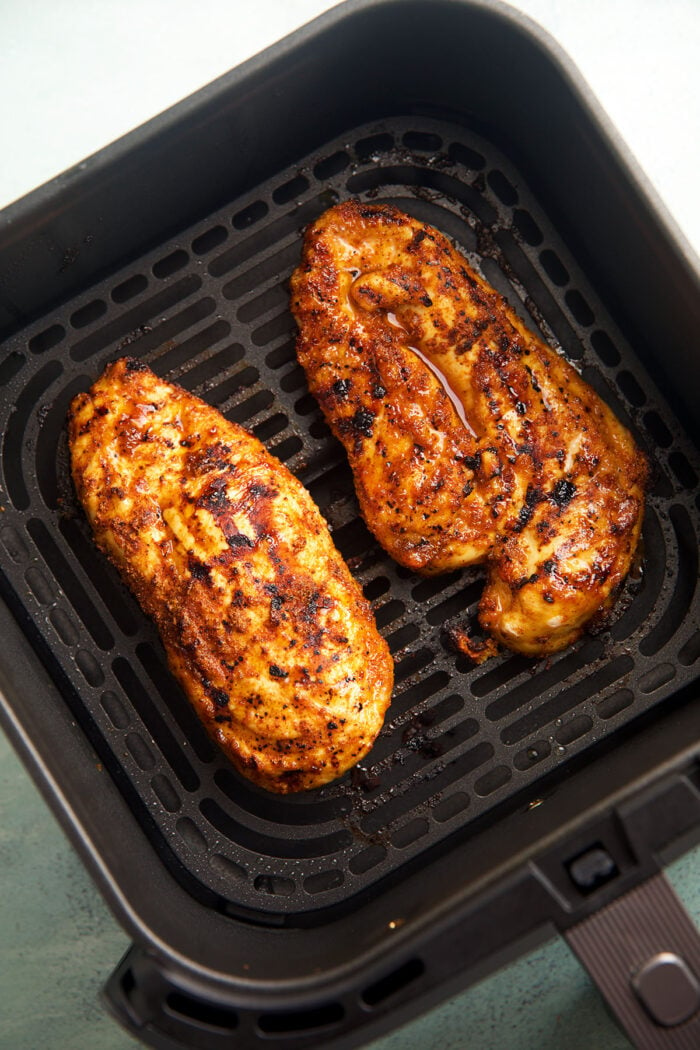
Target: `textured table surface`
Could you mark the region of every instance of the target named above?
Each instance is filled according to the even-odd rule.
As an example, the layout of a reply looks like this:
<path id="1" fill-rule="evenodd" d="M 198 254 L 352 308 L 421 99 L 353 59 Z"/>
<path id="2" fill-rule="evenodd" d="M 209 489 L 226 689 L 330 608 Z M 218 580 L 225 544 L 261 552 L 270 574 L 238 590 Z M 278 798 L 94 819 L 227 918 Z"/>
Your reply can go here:
<path id="1" fill-rule="evenodd" d="M 0 0 L 0 142 L 0 208 L 121 135 L 330 6 L 322 0 L 201 0 L 195 5 L 169 0 L 23 0 Z M 4 736 L 0 736 L 0 1050 L 123 1050 L 138 1045 L 106 1015 L 98 999 L 100 986 L 129 945 Z M 700 1 L 694 0 L 523 0 L 516 5 L 544 25 L 576 62 L 687 240 L 700 254 L 700 202 L 696 185 L 700 161 L 700 72 Z M 610 1019 L 598 995 L 562 941 L 554 941 L 372 1046 L 374 1050 L 434 1047 L 477 1050 L 621 1050 L 630 1046 Z M 700 851 L 687 853 L 668 873 L 695 920 L 700 922 Z"/>

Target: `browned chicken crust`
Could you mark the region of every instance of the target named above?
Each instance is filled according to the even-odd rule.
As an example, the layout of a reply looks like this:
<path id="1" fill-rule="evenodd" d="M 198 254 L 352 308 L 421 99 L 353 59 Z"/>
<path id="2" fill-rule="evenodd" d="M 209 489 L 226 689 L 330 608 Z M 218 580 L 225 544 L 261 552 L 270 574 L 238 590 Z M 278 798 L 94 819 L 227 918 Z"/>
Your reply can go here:
<path id="1" fill-rule="evenodd" d="M 299 327 L 297 354 L 330 426 L 348 452 L 362 514 L 378 540 L 399 563 L 423 574 L 437 573 L 483 562 L 488 578 L 479 607 L 479 620 L 492 639 L 482 648 L 462 630 L 454 636 L 462 649 L 479 662 L 496 650 L 495 642 L 533 657 L 553 653 L 573 643 L 591 621 L 610 609 L 635 556 L 642 522 L 647 464 L 628 431 L 571 366 L 524 326 L 507 302 L 489 286 L 441 233 L 389 205 L 349 201 L 331 208 L 306 231 L 301 264 L 292 276 L 292 309 Z"/>
<path id="2" fill-rule="evenodd" d="M 74 483 L 100 548 L 113 560 L 143 608 L 157 623 L 171 669 L 205 726 L 236 767 L 257 785 L 280 794 L 319 786 L 341 775 L 366 754 L 381 728 L 393 685 L 393 663 L 368 605 L 333 544 L 326 523 L 303 486 L 256 438 L 180 387 L 164 382 L 140 362 L 122 359 L 110 365 L 88 393 L 74 398 L 68 419 Z"/>

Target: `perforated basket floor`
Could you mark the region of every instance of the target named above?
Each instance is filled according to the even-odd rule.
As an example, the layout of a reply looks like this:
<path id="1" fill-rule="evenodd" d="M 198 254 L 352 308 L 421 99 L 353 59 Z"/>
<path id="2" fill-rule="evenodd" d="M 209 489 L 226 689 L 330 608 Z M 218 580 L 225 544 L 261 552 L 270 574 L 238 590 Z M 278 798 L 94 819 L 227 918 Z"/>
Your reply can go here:
<path id="1" fill-rule="evenodd" d="M 595 293 L 596 275 L 582 273 L 515 169 L 493 146 L 461 127 L 416 117 L 356 129 L 204 221 L 6 343 L 0 356 L 2 503 L 0 542 L 2 592 L 55 677 L 75 718 L 133 807 L 162 858 L 206 904 L 277 923 L 342 903 L 456 832 L 468 833 L 471 821 L 527 789 L 536 800 L 539 777 L 650 708 L 696 675 L 699 647 L 697 457 Z M 473 615 L 483 582 L 478 569 L 424 580 L 394 565 L 361 523 L 344 454 L 329 433 L 294 356 L 295 328 L 288 309 L 288 277 L 299 259 L 301 230 L 332 203 L 350 196 L 391 201 L 448 233 L 529 323 L 566 354 L 634 432 L 656 467 L 644 529 L 644 556 L 610 629 L 545 662 L 505 653 L 476 669 L 443 645 L 444 627 Z M 336 784 L 296 797 L 276 798 L 244 782 L 211 744 L 168 673 L 157 636 L 111 568 L 94 547 L 68 478 L 65 418 L 71 397 L 94 381 L 107 362 L 127 352 L 202 397 L 253 432 L 304 481 L 330 523 L 336 543 L 365 589 L 396 661 L 396 688 L 385 728 L 362 766 Z"/>

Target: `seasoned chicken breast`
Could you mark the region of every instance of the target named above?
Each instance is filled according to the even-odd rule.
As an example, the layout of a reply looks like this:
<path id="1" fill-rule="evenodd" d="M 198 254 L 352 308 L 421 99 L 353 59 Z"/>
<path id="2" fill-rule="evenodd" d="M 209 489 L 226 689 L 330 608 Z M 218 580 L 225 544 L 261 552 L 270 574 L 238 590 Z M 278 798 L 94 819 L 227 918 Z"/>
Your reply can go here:
<path id="1" fill-rule="evenodd" d="M 483 562 L 488 577 L 479 608 L 479 620 L 491 639 L 480 645 L 462 629 L 455 634 L 456 643 L 478 662 L 501 645 L 531 656 L 551 654 L 575 641 L 589 623 L 611 607 L 636 553 L 642 521 L 647 464 L 626 428 L 566 360 L 525 327 L 506 301 L 490 287 L 442 234 L 391 206 L 350 200 L 328 211 L 306 230 L 302 260 L 291 281 L 292 309 L 299 327 L 297 354 L 330 426 L 347 450 L 362 514 L 380 543 L 400 564 L 429 575 Z"/>
<path id="2" fill-rule="evenodd" d="M 170 667 L 205 726 L 236 767 L 257 785 L 279 794 L 319 786 L 341 775 L 367 753 L 381 728 L 392 690 L 393 664 L 386 644 L 378 633 L 371 610 L 333 544 L 324 519 L 300 482 L 249 433 L 185 390 L 160 379 L 148 368 L 134 360 L 122 359 L 110 365 L 88 393 L 76 396 L 68 419 L 73 481 L 100 548 L 113 560 L 143 608 L 159 629 Z"/>

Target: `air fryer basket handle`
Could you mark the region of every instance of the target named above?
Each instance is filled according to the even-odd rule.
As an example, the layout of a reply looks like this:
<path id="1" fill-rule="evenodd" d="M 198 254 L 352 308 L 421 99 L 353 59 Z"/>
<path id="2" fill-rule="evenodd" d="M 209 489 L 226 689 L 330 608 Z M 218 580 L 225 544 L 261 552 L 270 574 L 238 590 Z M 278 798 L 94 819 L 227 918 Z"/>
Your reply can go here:
<path id="1" fill-rule="evenodd" d="M 637 1050 L 695 1050 L 700 1044 L 700 934 L 663 874 L 659 873 L 570 928 L 564 934 L 569 945 L 589 973 Z"/>

